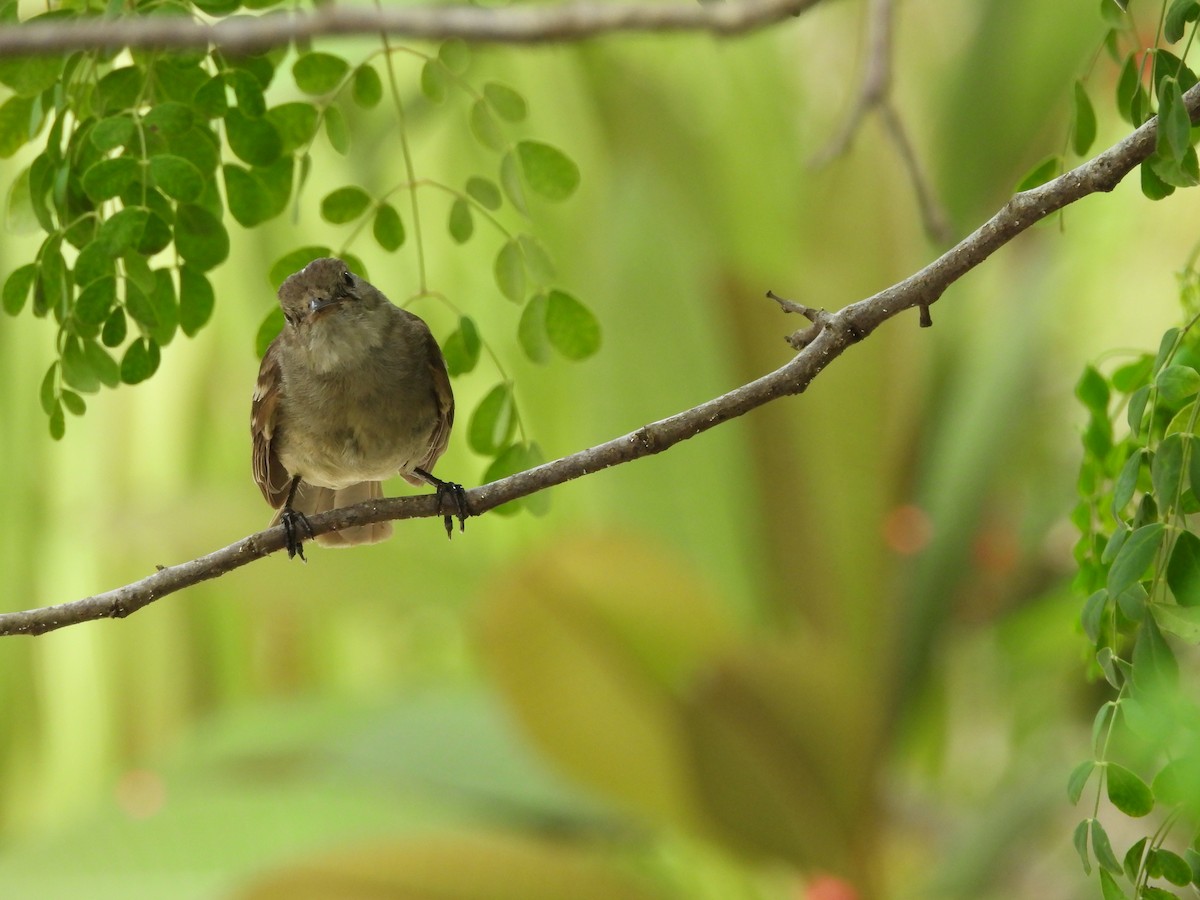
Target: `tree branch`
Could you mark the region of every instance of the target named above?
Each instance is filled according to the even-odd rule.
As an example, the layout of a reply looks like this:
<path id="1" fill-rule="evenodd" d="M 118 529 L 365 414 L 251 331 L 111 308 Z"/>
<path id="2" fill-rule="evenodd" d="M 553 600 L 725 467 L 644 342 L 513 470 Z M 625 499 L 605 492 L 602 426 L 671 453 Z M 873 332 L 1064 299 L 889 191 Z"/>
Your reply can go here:
<path id="1" fill-rule="evenodd" d="M 377 35 L 381 33 L 428 39 L 460 38 L 475 43 L 528 43 L 574 41 L 615 32 L 705 31 L 723 35 L 743 33 L 798 15 L 822 0 L 727 0 L 723 2 L 618 3 L 581 0 L 571 3 L 494 8 L 460 5 L 400 6 L 354 6 L 326 4 L 309 13 L 289 12 L 231 19 L 210 23 L 179 17 L 78 18 L 0 26 L 0 55 L 4 57 L 102 49 L 141 48 L 177 49 L 216 48 L 232 54 L 251 52 L 326 35 Z"/>
<path id="2" fill-rule="evenodd" d="M 923 269 L 873 296 L 830 313 L 776 297 L 784 311 L 803 314 L 813 324 L 787 338 L 799 353 L 784 366 L 724 395 L 610 441 L 471 490 L 466 495 L 473 516 L 502 504 L 612 466 L 655 454 L 776 399 L 803 392 L 815 377 L 846 349 L 901 312 L 915 307 L 922 311 L 922 324 L 928 324 L 928 308 L 957 280 L 1038 221 L 1092 193 L 1111 191 L 1131 170 L 1154 152 L 1158 119 L 1151 119 L 1122 141 L 1087 162 L 1045 184 L 1014 196 L 986 223 Z M 203 557 L 160 570 L 142 580 L 105 593 L 51 607 L 0 614 L 0 635 L 38 634 L 85 621 L 124 616 L 181 589 L 221 575 L 284 548 L 284 529 L 279 526 L 250 536 Z M 372 522 L 442 515 L 434 495 L 373 501 L 309 518 L 314 534 Z M 1200 88 L 1198 84 L 1183 95 L 1193 122 L 1200 118 Z"/>

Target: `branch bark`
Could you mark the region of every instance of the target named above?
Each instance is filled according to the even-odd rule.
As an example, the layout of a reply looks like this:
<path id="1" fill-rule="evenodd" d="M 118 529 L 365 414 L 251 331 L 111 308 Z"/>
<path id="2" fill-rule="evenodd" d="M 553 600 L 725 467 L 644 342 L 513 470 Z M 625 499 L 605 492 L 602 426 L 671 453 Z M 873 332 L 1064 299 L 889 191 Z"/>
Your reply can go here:
<path id="1" fill-rule="evenodd" d="M 611 3 L 598 0 L 578 0 L 572 3 L 491 8 L 462 5 L 396 6 L 355 6 L 326 4 L 309 13 L 292 12 L 229 19 L 211 23 L 179 17 L 81 18 L 0 26 L 0 56 L 9 57 L 103 49 L 142 48 L 175 49 L 215 48 L 230 53 L 247 53 L 326 35 L 377 35 L 381 33 L 423 39 L 459 38 L 476 43 L 539 43 L 573 41 L 616 32 L 662 32 L 705 31 L 722 35 L 744 33 L 800 14 L 823 0 L 729 0 L 725 2 Z"/>
<path id="2" fill-rule="evenodd" d="M 813 323 L 787 338 L 798 354 L 779 369 L 707 402 L 607 442 L 471 490 L 466 493 L 473 516 L 505 503 L 595 472 L 660 452 L 769 402 L 803 392 L 815 377 L 855 342 L 864 339 L 886 321 L 909 309 L 918 308 L 926 325 L 929 307 L 955 282 L 1038 221 L 1092 193 L 1111 191 L 1130 171 L 1154 152 L 1158 120 L 1153 118 L 1123 140 L 1087 162 L 1045 184 L 1014 196 L 982 226 L 921 270 L 878 293 L 830 313 L 781 299 L 784 312 L 799 312 Z M 250 536 L 205 556 L 160 570 L 139 581 L 105 593 L 49 607 L 0 614 L 0 635 L 38 634 L 90 620 L 123 617 L 185 587 L 215 578 L 284 548 L 284 529 L 279 526 Z M 314 534 L 381 521 L 442 515 L 435 496 L 429 495 L 375 501 L 310 517 Z M 1183 95 L 1193 122 L 1200 118 L 1200 84 Z"/>

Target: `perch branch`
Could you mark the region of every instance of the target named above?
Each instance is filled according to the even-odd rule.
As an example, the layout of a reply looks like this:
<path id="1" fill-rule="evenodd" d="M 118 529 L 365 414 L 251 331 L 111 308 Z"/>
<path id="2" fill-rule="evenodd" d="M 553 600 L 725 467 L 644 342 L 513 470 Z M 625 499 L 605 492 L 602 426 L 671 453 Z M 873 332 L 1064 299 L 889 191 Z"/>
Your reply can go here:
<path id="1" fill-rule="evenodd" d="M 252 52 L 327 35 L 377 35 L 381 33 L 420 39 L 460 38 L 475 43 L 533 43 L 574 41 L 616 32 L 704 31 L 725 35 L 747 32 L 800 14 L 822 0 L 730 0 L 723 2 L 612 3 L 599 0 L 580 0 L 554 5 L 522 5 L 497 8 L 463 5 L 393 6 L 353 6 L 329 3 L 305 13 L 290 12 L 229 19 L 213 23 L 180 17 L 81 18 L 0 26 L 0 57 L 59 53 L 80 50 L 135 48 L 182 49 L 217 48 L 231 54 Z"/>
<path id="2" fill-rule="evenodd" d="M 878 293 L 831 313 L 774 297 L 785 311 L 798 312 L 813 324 L 788 338 L 799 352 L 780 368 L 721 396 L 607 442 L 468 491 L 466 495 L 472 514 L 478 515 L 501 504 L 619 464 L 655 454 L 776 399 L 803 392 L 815 377 L 846 349 L 901 312 L 917 307 L 925 315 L 947 288 L 1032 225 L 1056 211 L 1092 193 L 1111 191 L 1132 169 L 1154 152 L 1157 120 L 1151 119 L 1122 141 L 1087 162 L 1045 184 L 1014 196 L 986 223 L 923 269 Z M 85 621 L 126 615 L 181 589 L 221 575 L 284 548 L 284 528 L 276 526 L 194 560 L 161 569 L 139 581 L 105 593 L 49 607 L 0 614 L 0 635 L 42 633 Z M 313 534 L 381 521 L 441 515 L 435 496 L 429 495 L 372 501 L 310 517 Z M 1183 95 L 1193 121 L 1200 117 L 1200 84 Z"/>

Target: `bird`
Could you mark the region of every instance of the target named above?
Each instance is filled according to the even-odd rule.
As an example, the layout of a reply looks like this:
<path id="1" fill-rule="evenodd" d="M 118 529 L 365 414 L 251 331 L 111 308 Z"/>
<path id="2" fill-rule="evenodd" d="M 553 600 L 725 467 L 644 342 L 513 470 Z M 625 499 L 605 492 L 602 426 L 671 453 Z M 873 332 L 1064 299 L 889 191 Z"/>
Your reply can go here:
<path id="1" fill-rule="evenodd" d="M 454 398 L 442 351 L 423 319 L 391 303 L 382 292 L 350 270 L 341 258 L 317 258 L 285 280 L 277 292 L 285 324 L 263 355 L 251 404 L 253 475 L 266 501 L 277 510 L 270 525 L 284 525 L 289 556 L 305 558 L 300 530 L 313 534 L 306 516 L 384 496 L 381 481 L 398 474 L 412 485 L 434 485 L 441 510 L 449 503 L 463 531 L 469 511 L 463 486 L 432 476 L 433 467 L 446 449 L 454 419 Z M 378 542 L 392 535 L 392 522 L 385 521 L 317 535 L 314 540 L 321 546 L 344 546 Z M 452 535 L 452 513 L 443 514 L 447 535 Z"/>

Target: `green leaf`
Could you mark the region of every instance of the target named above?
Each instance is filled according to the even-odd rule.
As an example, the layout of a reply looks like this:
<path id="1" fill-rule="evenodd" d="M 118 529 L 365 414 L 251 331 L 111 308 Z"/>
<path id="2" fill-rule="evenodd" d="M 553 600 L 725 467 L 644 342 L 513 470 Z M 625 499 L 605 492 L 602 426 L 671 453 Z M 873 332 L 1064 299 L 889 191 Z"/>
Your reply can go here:
<path id="1" fill-rule="evenodd" d="M 251 228 L 266 221 L 272 216 L 273 210 L 272 200 L 263 184 L 248 170 L 235 164 L 225 164 L 222 168 L 230 213 L 236 221 L 244 227 Z"/>
<path id="2" fill-rule="evenodd" d="M 477 453 L 487 456 L 494 456 L 509 444 L 516 427 L 516 410 L 511 385 L 507 383 L 499 383 L 484 398 L 472 414 L 468 427 L 468 445 Z"/>
<path id="3" fill-rule="evenodd" d="M 147 209 L 139 207 L 126 207 L 104 221 L 95 241 L 106 250 L 110 256 L 120 256 L 125 250 L 136 247 L 142 236 L 149 214 Z"/>
<path id="4" fill-rule="evenodd" d="M 228 110 L 228 103 L 226 93 L 226 82 L 223 76 L 219 74 L 212 77 L 198 88 L 193 98 L 194 111 L 205 120 L 223 118 Z"/>
<path id="5" fill-rule="evenodd" d="M 1167 570 L 1167 583 L 1180 606 L 1193 607 L 1200 607 L 1200 537 L 1189 531 L 1183 531 L 1179 535 L 1173 548 Z"/>
<path id="6" fill-rule="evenodd" d="M 63 71 L 66 60 L 66 54 L 49 54 L 40 56 L 16 56 L 0 59 L 0 82 L 10 88 L 17 94 L 24 97 L 33 97 L 55 86 Z M 23 23 L 46 22 L 64 17 L 56 12 L 32 17 Z"/>
<path id="7" fill-rule="evenodd" d="M 553 279 L 556 273 L 554 264 L 548 253 L 538 239 L 528 234 L 520 234 L 518 238 L 525 261 L 527 270 L 536 282 L 543 285 Z"/>
<path id="8" fill-rule="evenodd" d="M 224 261 L 228 256 L 230 245 L 228 233 L 221 222 L 207 210 L 194 204 L 186 204 L 179 207 L 176 214 L 176 248 L 181 258 L 199 271 L 207 271 Z"/>
<path id="9" fill-rule="evenodd" d="M 462 39 L 452 38 L 443 42 L 438 48 L 438 58 L 447 69 L 457 74 L 462 74 L 468 68 L 470 61 L 470 50 L 468 46 Z"/>
<path id="10" fill-rule="evenodd" d="M 1143 448 L 1137 448 L 1126 461 L 1114 484 L 1112 510 L 1115 517 L 1120 518 L 1125 508 L 1131 500 L 1136 489 L 1142 461 L 1146 452 Z"/>
<path id="11" fill-rule="evenodd" d="M 546 295 L 541 292 L 531 297 L 525 306 L 518 327 L 518 342 L 530 361 L 541 364 L 547 363 L 551 357 L 551 346 L 546 327 L 546 313 L 548 302 Z"/>
<path id="12" fill-rule="evenodd" d="M 577 189 L 580 179 L 579 170 L 575 163 L 561 151 L 551 145 L 531 140 L 523 140 L 516 145 L 517 156 L 526 181 L 531 190 L 551 201 L 561 201 L 570 196 Z"/>
<path id="13" fill-rule="evenodd" d="M 58 384 L 58 378 L 61 365 L 60 361 L 55 361 L 48 369 L 40 385 L 39 396 L 40 402 L 45 413 L 49 415 L 57 402 Z"/>
<path id="14" fill-rule="evenodd" d="M 1178 683 L 1178 663 L 1170 647 L 1166 642 L 1153 617 L 1146 617 L 1138 630 L 1133 649 L 1132 660 L 1134 671 L 1133 679 L 1136 686 L 1150 692 L 1173 688 Z"/>
<path id="15" fill-rule="evenodd" d="M 274 107 L 267 112 L 266 117 L 280 136 L 282 152 L 286 154 L 293 153 L 309 144 L 315 135 L 319 122 L 318 112 L 312 104 L 301 102 L 289 102 Z"/>
<path id="16" fill-rule="evenodd" d="M 179 312 L 174 283 L 168 269 L 159 269 L 154 271 L 155 285 L 149 297 L 154 310 L 155 323 L 151 330 L 151 336 L 160 346 L 166 346 L 172 340 L 178 326 Z"/>
<path id="17" fill-rule="evenodd" d="M 591 310 L 573 296 L 563 291 L 555 289 L 549 292 L 546 314 L 546 331 L 551 345 L 566 358 L 577 361 L 585 359 L 598 351 L 601 341 L 601 333 L 599 323 Z"/>
<path id="18" fill-rule="evenodd" d="M 1129 393 L 1141 386 L 1148 383 L 1152 373 L 1153 358 L 1147 354 L 1141 354 L 1135 361 L 1121 366 L 1114 370 L 1111 380 L 1114 388 L 1124 393 Z"/>
<path id="19" fill-rule="evenodd" d="M 467 201 L 457 197 L 451 207 L 448 223 L 449 234 L 456 243 L 463 244 L 473 235 L 474 225 L 470 206 Z"/>
<path id="20" fill-rule="evenodd" d="M 210 16 L 218 17 L 226 15 L 238 9 L 242 0 L 194 0 L 195 6 Z"/>
<path id="21" fill-rule="evenodd" d="M 1099 874 L 1101 883 L 1103 900 L 1128 900 L 1127 896 L 1114 879 L 1108 872 L 1102 869 Z"/>
<path id="22" fill-rule="evenodd" d="M 1085 786 L 1096 766 L 1094 760 L 1088 760 L 1077 765 L 1069 776 L 1067 790 L 1068 798 L 1072 805 L 1077 804 Z"/>
<path id="23" fill-rule="evenodd" d="M 179 322 L 181 330 L 189 337 L 194 336 L 210 319 L 215 303 L 214 291 L 210 282 L 202 272 L 185 265 L 179 269 L 180 286 L 179 309 Z"/>
<path id="24" fill-rule="evenodd" d="M 1107 607 L 1108 594 L 1106 589 L 1100 589 L 1088 597 L 1081 613 L 1081 625 L 1087 638 L 1094 644 L 1099 643 L 1102 619 Z"/>
<path id="25" fill-rule="evenodd" d="M 502 205 L 502 196 L 499 188 L 493 181 L 477 176 L 473 176 L 466 182 L 466 193 L 483 207 L 491 211 L 497 211 Z"/>
<path id="26" fill-rule="evenodd" d="M 126 253 L 122 258 L 125 273 L 127 280 L 131 281 L 146 294 L 152 292 L 155 286 L 155 276 L 149 265 L 148 259 L 137 253 Z"/>
<path id="27" fill-rule="evenodd" d="M 1073 834 L 1073 843 L 1082 863 L 1085 873 L 1090 875 L 1092 869 L 1088 849 L 1088 842 L 1090 819 L 1084 819 L 1078 823 Z"/>
<path id="28" fill-rule="evenodd" d="M 64 390 L 60 398 L 62 404 L 66 411 L 77 416 L 82 416 L 86 411 L 86 404 L 82 397 L 74 392 L 69 390 Z"/>
<path id="29" fill-rule="evenodd" d="M 1138 874 L 1142 867 L 1147 839 L 1143 837 L 1130 846 L 1126 852 L 1123 861 L 1123 870 L 1127 878 L 1136 883 Z"/>
<path id="30" fill-rule="evenodd" d="M 1118 78 L 1117 89 L 1117 108 L 1124 119 L 1131 124 L 1138 125 L 1133 108 L 1137 93 L 1141 90 L 1140 71 L 1137 54 L 1130 53 L 1125 60 Z"/>
<path id="31" fill-rule="evenodd" d="M 462 317 L 458 327 L 443 344 L 442 348 L 449 374 L 456 377 L 474 370 L 480 356 L 482 344 L 476 325 L 469 317 Z"/>
<path id="32" fill-rule="evenodd" d="M 1155 380 L 1161 399 L 1176 405 L 1200 391 L 1200 373 L 1190 366 L 1186 365 L 1172 364 L 1162 369 Z"/>
<path id="33" fill-rule="evenodd" d="M 137 251 L 144 256 L 149 257 L 161 251 L 170 245 L 172 235 L 171 228 L 164 219 L 157 212 L 151 211 L 146 219 L 142 234 L 136 246 Z"/>
<path id="34" fill-rule="evenodd" d="M 86 339 L 83 343 L 84 354 L 92 370 L 97 376 L 102 384 L 108 387 L 116 387 L 120 382 L 120 369 L 116 361 L 98 344 L 94 340 Z"/>
<path id="35" fill-rule="evenodd" d="M 502 156 L 499 170 L 500 182 L 505 194 L 516 210 L 525 216 L 529 215 L 521 174 L 520 165 L 515 154 L 511 150 Z"/>
<path id="36" fill-rule="evenodd" d="M 153 184 L 174 200 L 185 203 L 192 202 L 199 198 L 204 188 L 204 177 L 192 162 L 181 157 L 167 154 L 153 156 L 150 160 L 149 165 L 150 174 Z"/>
<path id="37" fill-rule="evenodd" d="M 285 321 L 281 307 L 276 306 L 269 312 L 260 325 L 255 338 L 255 354 L 260 358 L 264 355 L 275 337 L 281 332 Z"/>
<path id="38" fill-rule="evenodd" d="M 1020 193 L 1037 187 L 1055 178 L 1062 166 L 1062 162 L 1059 156 L 1055 155 L 1046 158 L 1040 162 L 1023 177 L 1015 188 L 1015 192 Z"/>
<path id="39" fill-rule="evenodd" d="M 516 304 L 524 300 L 525 282 L 524 265 L 518 242 L 514 239 L 507 242 L 501 247 L 494 264 L 494 277 L 502 295 Z"/>
<path id="40" fill-rule="evenodd" d="M 346 155 L 350 147 L 350 133 L 343 114 L 338 106 L 330 106 L 325 111 L 325 131 L 331 147 L 341 155 Z"/>
<path id="41" fill-rule="evenodd" d="M 1163 34 L 1168 43 L 1176 43 L 1182 38 L 1185 32 L 1187 22 L 1196 20 L 1200 13 L 1200 2 L 1196 0 L 1173 0 L 1164 19 Z"/>
<path id="42" fill-rule="evenodd" d="M 74 310 L 75 317 L 81 322 L 98 326 L 106 321 L 116 301 L 116 279 L 110 276 L 90 282 L 78 295 Z"/>
<path id="43" fill-rule="evenodd" d="M 469 122 L 472 133 L 482 146 L 501 153 L 507 146 L 507 140 L 484 100 L 477 100 L 471 107 Z"/>
<path id="44" fill-rule="evenodd" d="M 371 203 L 371 198 L 362 188 L 352 185 L 339 188 L 326 195 L 321 202 L 321 216 L 332 224 L 344 224 L 352 221 L 363 215 Z"/>
<path id="45" fill-rule="evenodd" d="M 154 288 L 153 283 L 148 290 L 131 279 L 127 279 L 125 283 L 125 299 L 124 303 L 126 311 L 145 331 L 151 331 L 158 323 L 157 314 L 151 298 L 151 294 Z"/>
<path id="46" fill-rule="evenodd" d="M 1185 92 L 1197 83 L 1197 76 L 1185 63 L 1182 59 L 1164 48 L 1160 47 L 1153 51 L 1153 67 L 1152 82 L 1159 91 L 1158 96 L 1161 103 L 1161 90 L 1166 80 L 1176 81 L 1180 92 Z"/>
<path id="47" fill-rule="evenodd" d="M 1154 170 L 1149 159 L 1139 165 L 1140 175 L 1140 185 L 1143 195 L 1148 199 L 1155 201 L 1160 200 L 1174 193 L 1175 188 L 1163 180 Z"/>
<path id="48" fill-rule="evenodd" d="M 108 347 L 117 347 L 123 343 L 127 334 L 127 323 L 125 314 L 122 308 L 117 307 L 110 314 L 101 331 L 101 342 Z"/>
<path id="49" fill-rule="evenodd" d="M 1072 135 L 1072 147 L 1077 156 L 1085 156 L 1096 139 L 1097 125 L 1094 108 L 1081 81 L 1075 81 L 1073 97 L 1074 101 Z"/>
<path id="50" fill-rule="evenodd" d="M 167 136 L 181 135 L 190 130 L 195 122 L 195 118 L 190 106 L 177 102 L 166 102 L 157 104 L 143 118 L 143 126 L 151 131 Z"/>
<path id="51" fill-rule="evenodd" d="M 30 140 L 30 124 L 33 107 L 33 100 L 27 97 L 15 96 L 7 99 L 0 107 L 0 158 L 10 158 Z"/>
<path id="52" fill-rule="evenodd" d="M 1144 525 L 1133 532 L 1122 547 L 1109 572 L 1107 586 L 1110 595 L 1116 597 L 1139 580 L 1152 561 L 1162 541 L 1164 526 L 1160 521 Z"/>
<path id="53" fill-rule="evenodd" d="M 230 110 L 225 117 L 226 137 L 230 148 L 237 157 L 254 166 L 269 166 L 279 158 L 283 149 L 283 140 L 267 117 L 253 118 L 245 115 L 239 110 Z"/>
<path id="54" fill-rule="evenodd" d="M 94 242 L 82 249 L 76 260 L 74 275 L 76 285 L 85 286 L 100 278 L 112 276 L 115 270 L 115 262 L 113 256 L 107 252 L 103 246 Z"/>
<path id="55" fill-rule="evenodd" d="M 124 111 L 132 108 L 139 99 L 145 80 L 145 71 L 138 66 L 129 66 L 112 70 L 99 81 L 93 93 L 93 104 L 99 114 L 108 114 Z"/>
<path id="56" fill-rule="evenodd" d="M 422 92 L 429 101 L 434 104 L 441 104 L 445 100 L 448 89 L 448 81 L 446 72 L 442 65 L 433 60 L 427 60 L 422 67 L 420 79 L 420 84 Z"/>
<path id="57" fill-rule="evenodd" d="M 2 301 L 4 310 L 8 315 L 17 316 L 23 309 L 37 275 L 38 269 L 36 263 L 27 263 L 14 270 L 5 281 L 2 293 Z"/>
<path id="58" fill-rule="evenodd" d="M 353 84 L 353 98 L 361 107 L 369 109 L 375 107 L 382 98 L 382 82 L 376 70 L 370 64 L 364 64 L 355 69 Z"/>
<path id="59" fill-rule="evenodd" d="M 329 53 L 311 52 L 300 57 L 293 66 L 293 77 L 298 88 L 305 93 L 313 95 L 327 94 L 337 88 L 350 69 L 349 63 L 344 59 Z"/>
<path id="60" fill-rule="evenodd" d="M 1091 824 L 1092 838 L 1092 849 L 1098 863 L 1104 870 L 1120 875 L 1123 869 L 1114 852 L 1110 841 L 1106 832 L 1099 820 L 1093 819 Z"/>
<path id="61" fill-rule="evenodd" d="M 483 94 L 486 101 L 500 118 L 508 122 L 517 123 L 525 119 L 527 112 L 527 106 L 524 97 L 511 87 L 497 82 L 489 82 L 483 86 Z"/>
<path id="62" fill-rule="evenodd" d="M 93 393 L 99 390 L 100 384 L 98 376 L 92 369 L 84 353 L 83 346 L 79 338 L 73 336 L 68 338 L 64 346 L 62 356 L 62 377 L 64 382 L 79 391 L 86 393 Z"/>
<path id="63" fill-rule="evenodd" d="M 61 403 L 56 400 L 49 416 L 49 429 L 52 439 L 57 441 L 62 439 L 65 433 L 65 420 Z"/>
<path id="64" fill-rule="evenodd" d="M 1159 125 L 1157 132 L 1157 153 L 1179 161 L 1190 146 L 1190 133 L 1191 125 L 1187 109 L 1183 101 L 1179 83 L 1174 79 L 1164 79 L 1159 89 L 1160 98 Z"/>
<path id="65" fill-rule="evenodd" d="M 142 382 L 152 376 L 157 369 L 161 360 L 159 348 L 156 342 L 147 338 L 142 338 L 132 342 L 127 349 L 122 360 L 120 373 L 122 381 L 127 384 L 134 384 Z"/>
<path id="66" fill-rule="evenodd" d="M 1156 622 L 1160 629 L 1176 636 L 1191 644 L 1200 644 L 1200 607 L 1178 605 L 1158 603 L 1153 605 L 1152 610 Z"/>
<path id="67" fill-rule="evenodd" d="M 387 203 L 381 203 L 376 211 L 373 224 L 373 234 L 377 242 L 386 251 L 393 252 L 403 245 L 405 238 L 405 231 L 401 217 L 394 207 Z"/>
<path id="68" fill-rule="evenodd" d="M 1154 861 L 1161 877 L 1176 886 L 1183 887 L 1191 883 L 1192 877 L 1191 867 L 1182 856 L 1163 848 L 1157 848 L 1154 852 Z"/>
<path id="69" fill-rule="evenodd" d="M 1132 817 L 1142 817 L 1152 811 L 1154 804 L 1154 798 L 1149 786 L 1130 770 L 1110 761 L 1106 766 L 1107 793 L 1110 801 L 1122 812 Z"/>
<path id="70" fill-rule="evenodd" d="M 1095 367 L 1087 365 L 1075 387 L 1076 396 L 1088 410 L 1099 416 L 1106 416 L 1110 395 L 1108 382 Z"/>
<path id="71" fill-rule="evenodd" d="M 80 181 L 84 191 L 93 201 L 98 202 L 109 199 L 118 195 L 140 176 L 142 169 L 140 162 L 132 157 L 122 156 L 99 161 L 85 170 Z"/>
<path id="72" fill-rule="evenodd" d="M 34 314 L 42 315 L 51 310 L 55 310 L 57 316 L 66 311 L 70 291 L 69 274 L 61 249 L 61 238 L 55 235 L 46 239 L 39 253 L 39 268 L 34 290 Z"/>
<path id="73" fill-rule="evenodd" d="M 268 276 L 268 280 L 273 290 L 277 290 L 288 277 L 302 269 L 315 259 L 330 257 L 334 254 L 332 249 L 326 246 L 314 246 L 310 245 L 291 251 L 280 258 L 272 265 Z"/>
<path id="74" fill-rule="evenodd" d="M 1181 488 L 1183 453 L 1183 436 L 1178 432 L 1169 435 L 1162 441 L 1153 456 L 1151 463 L 1152 484 L 1161 509 L 1169 516 L 1176 506 Z"/>
<path id="75" fill-rule="evenodd" d="M 1127 419 L 1131 432 L 1135 437 L 1141 433 L 1145 408 L 1149 397 L 1150 385 L 1143 385 L 1130 396 L 1127 412 Z"/>

